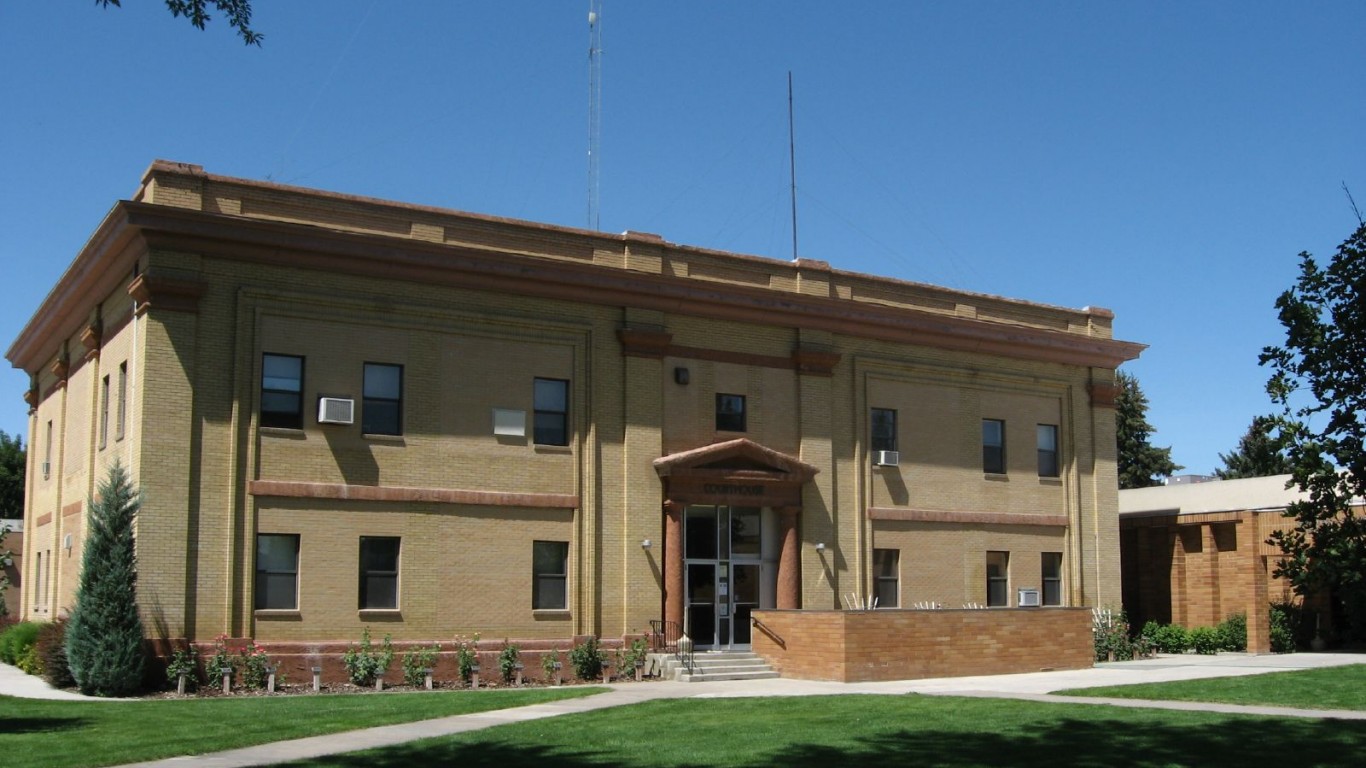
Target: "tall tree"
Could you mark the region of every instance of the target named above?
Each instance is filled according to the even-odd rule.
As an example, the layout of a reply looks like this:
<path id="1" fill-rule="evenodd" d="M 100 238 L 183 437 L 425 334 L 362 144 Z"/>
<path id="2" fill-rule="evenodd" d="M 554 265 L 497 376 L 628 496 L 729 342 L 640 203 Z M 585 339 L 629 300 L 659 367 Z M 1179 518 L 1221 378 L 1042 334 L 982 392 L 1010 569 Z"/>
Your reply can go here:
<path id="1" fill-rule="evenodd" d="M 23 517 L 26 463 L 26 453 L 20 436 L 11 437 L 0 429 L 0 519 L 19 519 Z"/>
<path id="2" fill-rule="evenodd" d="M 236 29 L 246 44 L 259 46 L 264 36 L 250 28 L 251 10 L 251 0 L 165 0 L 167 6 L 174 17 L 185 16 L 195 28 L 203 30 L 211 18 L 208 8 L 210 1 L 217 10 L 226 14 L 230 26 Z M 100 5 L 106 8 L 110 6 L 121 7 L 121 0 L 95 0 Z"/>
<path id="3" fill-rule="evenodd" d="M 1307 251 L 1300 254 L 1300 273 L 1296 284 L 1275 301 L 1286 336 L 1284 345 L 1265 347 L 1259 361 L 1273 371 L 1266 390 L 1282 409 L 1281 431 L 1287 436 L 1287 451 L 1293 482 L 1307 497 L 1289 506 L 1285 514 L 1295 520 L 1295 528 L 1273 534 L 1270 540 L 1283 551 L 1275 572 L 1288 578 L 1301 595 L 1327 588 L 1343 612 L 1349 635 L 1366 640 L 1366 520 L 1351 500 L 1366 498 L 1366 223 L 1341 244 L 1325 269 Z"/>
<path id="4" fill-rule="evenodd" d="M 1246 432 L 1240 439 L 1236 448 L 1228 454 L 1220 453 L 1219 458 L 1224 464 L 1223 468 L 1214 470 L 1214 474 L 1221 479 L 1231 479 L 1264 477 L 1291 473 L 1291 466 L 1285 451 L 1285 439 L 1277 428 L 1277 420 L 1267 416 L 1256 416 Z"/>
<path id="5" fill-rule="evenodd" d="M 140 503 L 126 470 L 116 462 L 98 489 L 98 497 L 90 503 L 90 530 L 86 539 L 76 603 L 66 630 L 65 645 L 71 672 L 83 694 L 101 696 L 126 696 L 136 694 L 141 688 L 144 664 L 143 629 L 137 609 L 134 522 Z"/>
<path id="6" fill-rule="evenodd" d="M 1155 429 L 1147 420 L 1148 401 L 1134 376 L 1122 371 L 1116 374 L 1119 390 L 1116 400 L 1116 415 L 1119 485 L 1121 489 L 1143 488 L 1158 485 L 1163 477 L 1169 476 L 1183 468 L 1172 461 L 1170 455 L 1171 449 L 1155 447 L 1149 441 Z"/>

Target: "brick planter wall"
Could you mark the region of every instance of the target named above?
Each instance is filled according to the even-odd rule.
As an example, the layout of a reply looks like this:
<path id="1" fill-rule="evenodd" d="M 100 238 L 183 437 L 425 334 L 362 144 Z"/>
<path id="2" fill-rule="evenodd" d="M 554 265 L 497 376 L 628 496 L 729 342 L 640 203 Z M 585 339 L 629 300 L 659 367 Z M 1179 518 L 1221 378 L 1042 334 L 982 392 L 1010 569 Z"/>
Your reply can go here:
<path id="1" fill-rule="evenodd" d="M 753 615 L 762 623 L 752 632 L 752 648 L 785 677 L 854 682 L 1032 672 L 1044 670 L 1089 668 L 1094 660 L 1090 609 L 1081 608 L 1049 608 L 1045 609 L 823 611 L 755 611 Z"/>

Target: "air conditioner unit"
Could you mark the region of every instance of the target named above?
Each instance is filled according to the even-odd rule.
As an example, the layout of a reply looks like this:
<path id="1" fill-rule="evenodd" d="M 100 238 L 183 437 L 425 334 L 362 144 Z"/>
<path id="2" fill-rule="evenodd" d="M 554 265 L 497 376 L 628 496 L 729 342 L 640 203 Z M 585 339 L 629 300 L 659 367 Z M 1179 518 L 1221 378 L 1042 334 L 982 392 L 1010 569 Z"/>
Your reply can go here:
<path id="1" fill-rule="evenodd" d="M 321 424 L 336 424 L 349 425 L 354 423 L 354 403 L 353 399 L 322 397 L 319 401 L 317 422 Z"/>
<path id="2" fill-rule="evenodd" d="M 1035 588 L 1020 588 L 1017 592 L 1017 607 L 1037 607 L 1041 606 L 1040 591 Z"/>
<path id="3" fill-rule="evenodd" d="M 873 451 L 873 463 L 877 466 L 899 466 L 899 451 Z"/>

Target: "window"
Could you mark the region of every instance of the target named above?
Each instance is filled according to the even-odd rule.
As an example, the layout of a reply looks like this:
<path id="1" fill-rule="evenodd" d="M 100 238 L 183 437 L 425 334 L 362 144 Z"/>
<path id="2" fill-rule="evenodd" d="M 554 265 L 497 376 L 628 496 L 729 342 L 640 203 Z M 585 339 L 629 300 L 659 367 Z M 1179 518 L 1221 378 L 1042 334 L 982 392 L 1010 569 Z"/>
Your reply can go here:
<path id="1" fill-rule="evenodd" d="M 36 551 L 36 565 L 34 571 L 35 576 L 34 599 L 34 611 L 45 611 L 45 573 L 43 569 L 44 561 L 44 553 L 41 551 Z"/>
<path id="2" fill-rule="evenodd" d="M 568 542 L 533 541 L 533 609 L 567 609 L 567 574 Z"/>
<path id="3" fill-rule="evenodd" d="M 360 537 L 360 564 L 359 609 L 396 609 L 398 605 L 398 580 L 400 537 Z"/>
<path id="4" fill-rule="evenodd" d="M 304 357 L 272 354 L 263 354 L 260 426 L 266 427 L 303 429 L 302 390 Z"/>
<path id="5" fill-rule="evenodd" d="M 987 579 L 987 607 L 1009 607 L 1008 586 L 1008 570 L 1009 552 L 992 551 L 986 553 Z"/>
<path id="6" fill-rule="evenodd" d="M 1046 606 L 1062 606 L 1062 595 L 1061 591 L 1062 579 L 1062 553 L 1052 552 L 1045 552 L 1041 554 L 1042 564 L 1042 604 Z"/>
<path id="7" fill-rule="evenodd" d="M 298 606 L 297 588 L 298 584 L 298 561 L 300 537 L 296 534 L 258 534 L 256 545 L 256 573 L 254 607 L 258 610 L 276 609 L 281 610 L 296 610 Z"/>
<path id="8" fill-rule="evenodd" d="M 716 406 L 715 427 L 717 431 L 746 432 L 746 399 L 744 395 L 725 394 L 717 393 L 716 398 Z"/>
<path id="9" fill-rule="evenodd" d="M 100 450 L 103 450 L 107 444 L 110 410 L 110 376 L 106 375 L 101 381 L 99 437 L 98 445 Z"/>
<path id="10" fill-rule="evenodd" d="M 893 549 L 873 549 L 873 566 L 875 583 L 874 588 L 877 608 L 894 608 L 899 606 L 899 550 Z"/>
<path id="11" fill-rule="evenodd" d="M 402 435 L 402 391 L 403 369 L 402 365 L 365 363 L 363 377 L 362 433 L 374 435 Z"/>
<path id="12" fill-rule="evenodd" d="M 1040 477 L 1059 477 L 1058 442 L 1058 429 L 1057 425 L 1039 424 L 1037 430 L 1038 473 Z"/>
<path id="13" fill-rule="evenodd" d="M 118 379 L 118 402 L 115 440 L 121 440 L 125 437 L 127 406 L 127 361 L 119 364 Z"/>
<path id="14" fill-rule="evenodd" d="M 52 452 L 53 440 L 53 421 L 49 420 L 46 425 L 45 435 L 44 458 L 42 466 L 42 473 L 45 478 L 49 478 L 51 471 Z"/>
<path id="15" fill-rule="evenodd" d="M 982 424 L 983 472 L 993 474 L 1006 474 L 1005 447 L 1005 424 L 1003 420 L 989 419 L 983 419 Z"/>
<path id="16" fill-rule="evenodd" d="M 567 446 L 569 442 L 568 411 L 568 380 L 535 378 L 533 383 L 534 389 L 533 442 L 542 445 Z"/>
<path id="17" fill-rule="evenodd" d="M 897 412 L 891 409 L 873 408 L 871 412 L 871 441 L 870 450 L 875 451 L 897 451 Z"/>

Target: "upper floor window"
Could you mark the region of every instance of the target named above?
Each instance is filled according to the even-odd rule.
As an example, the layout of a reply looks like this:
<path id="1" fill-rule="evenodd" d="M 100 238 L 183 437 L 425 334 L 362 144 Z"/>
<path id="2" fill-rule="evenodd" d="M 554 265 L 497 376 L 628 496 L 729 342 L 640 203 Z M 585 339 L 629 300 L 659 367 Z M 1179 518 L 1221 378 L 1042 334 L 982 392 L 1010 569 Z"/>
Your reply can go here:
<path id="1" fill-rule="evenodd" d="M 1059 477 L 1058 429 L 1057 425 L 1040 424 L 1037 427 L 1037 439 L 1038 473 L 1041 477 Z"/>
<path id="2" fill-rule="evenodd" d="M 744 395 L 727 394 L 717 393 L 716 400 L 715 427 L 717 431 L 746 432 L 746 399 Z"/>
<path id="3" fill-rule="evenodd" d="M 897 451 L 897 411 L 890 409 L 872 408 L 870 420 L 871 424 L 871 441 L 870 450 L 875 451 Z"/>
<path id="4" fill-rule="evenodd" d="M 374 435 L 402 435 L 402 400 L 403 366 L 392 364 L 364 363 L 363 379 L 362 433 Z"/>
<path id="5" fill-rule="evenodd" d="M 102 378 L 100 397 L 100 416 L 98 442 L 99 449 L 103 450 L 107 445 L 110 411 L 110 395 L 111 385 L 110 376 L 106 375 Z"/>
<path id="6" fill-rule="evenodd" d="M 1006 474 L 1005 439 L 1005 421 L 992 419 L 982 419 L 982 439 L 983 471 L 992 474 Z"/>
<path id="7" fill-rule="evenodd" d="M 262 370 L 260 426 L 268 427 L 303 429 L 303 388 L 304 358 L 300 356 L 271 354 L 263 354 Z"/>
<path id="8" fill-rule="evenodd" d="M 117 392 L 118 400 L 115 440 L 121 440 L 125 437 L 127 409 L 127 377 L 128 370 L 126 360 L 119 365 L 118 372 Z"/>
<path id="9" fill-rule="evenodd" d="M 542 445 L 565 446 L 569 445 L 568 404 L 568 380 L 535 378 L 534 383 L 534 413 L 533 436 L 534 443 Z"/>

